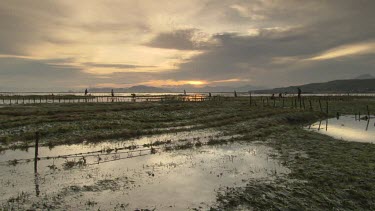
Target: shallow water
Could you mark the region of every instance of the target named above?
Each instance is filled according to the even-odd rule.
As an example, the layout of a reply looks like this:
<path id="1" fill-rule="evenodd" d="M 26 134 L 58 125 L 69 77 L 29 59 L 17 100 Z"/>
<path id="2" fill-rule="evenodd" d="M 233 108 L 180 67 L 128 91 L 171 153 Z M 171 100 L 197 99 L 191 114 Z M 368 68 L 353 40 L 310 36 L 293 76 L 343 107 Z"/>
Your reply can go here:
<path id="1" fill-rule="evenodd" d="M 277 176 L 281 176 L 289 173 L 289 169 L 282 166 L 279 162 L 268 157 L 269 154 L 274 153 L 271 149 L 262 145 L 234 143 L 220 146 L 203 146 L 199 148 L 166 152 L 161 149 L 155 154 L 144 153 L 144 155 L 126 159 L 128 155 L 112 154 L 100 155 L 101 161 L 109 161 L 96 164 L 98 157 L 87 157 L 87 163 L 92 165 L 75 166 L 68 169 L 64 167 L 65 159 L 58 159 L 42 160 L 38 162 L 38 173 L 35 178 L 33 162 L 19 164 L 14 166 L 8 165 L 0 165 L 0 201 L 3 207 L 7 208 L 20 206 L 21 209 L 32 207 L 45 207 L 65 209 L 82 209 L 103 210 L 122 209 L 133 210 L 137 208 L 141 209 L 178 210 L 192 208 L 209 208 L 215 201 L 217 192 L 229 187 L 244 186 L 249 178 L 267 178 L 271 179 Z M 8 154 L 22 155 L 23 151 L 6 151 L 2 156 L 13 157 Z M 69 162 L 80 158 L 68 158 Z M 14 202 L 7 203 L 12 197 Z"/>
<path id="2" fill-rule="evenodd" d="M 131 146 L 135 146 L 140 147 L 145 144 L 155 143 L 157 141 L 164 142 L 169 141 L 172 143 L 174 143 L 198 140 L 203 143 L 208 141 L 209 139 L 214 138 L 228 139 L 233 136 L 225 136 L 221 135 L 219 131 L 211 129 L 202 129 L 200 130 L 184 131 L 180 132 L 166 133 L 155 135 L 147 136 L 143 136 L 139 138 L 136 138 L 124 140 L 117 140 L 105 141 L 98 143 L 88 143 L 56 146 L 52 148 L 46 147 L 39 147 L 39 157 L 54 156 L 79 153 L 85 153 L 93 151 L 111 149 L 126 147 Z M 30 148 L 26 151 L 16 150 L 7 150 L 0 153 L 0 162 L 16 159 L 26 159 L 34 157 L 34 148 Z"/>
<path id="3" fill-rule="evenodd" d="M 375 118 L 372 116 L 369 120 L 360 119 L 356 118 L 353 114 L 349 116 L 342 116 L 338 118 L 333 118 L 317 122 L 307 127 L 305 129 L 328 135 L 337 139 L 348 141 L 362 142 L 375 143 Z"/>

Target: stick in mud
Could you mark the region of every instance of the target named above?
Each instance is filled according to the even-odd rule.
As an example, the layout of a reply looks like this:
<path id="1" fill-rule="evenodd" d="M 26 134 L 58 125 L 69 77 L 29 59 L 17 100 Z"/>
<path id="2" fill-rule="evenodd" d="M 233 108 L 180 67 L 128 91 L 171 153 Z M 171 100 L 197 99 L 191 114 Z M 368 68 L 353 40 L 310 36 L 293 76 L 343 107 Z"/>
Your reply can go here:
<path id="1" fill-rule="evenodd" d="M 367 106 L 367 111 L 368 117 L 370 120 L 370 112 L 368 104 Z"/>

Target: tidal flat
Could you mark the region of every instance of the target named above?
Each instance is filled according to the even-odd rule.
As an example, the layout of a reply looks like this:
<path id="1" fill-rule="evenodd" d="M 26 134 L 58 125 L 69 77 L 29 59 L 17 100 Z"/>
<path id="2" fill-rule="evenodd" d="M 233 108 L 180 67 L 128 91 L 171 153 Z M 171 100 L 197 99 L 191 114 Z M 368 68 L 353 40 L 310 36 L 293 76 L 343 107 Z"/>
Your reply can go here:
<path id="1" fill-rule="evenodd" d="M 200 102 L 144 102 L 47 104 L 3 106 L 0 110 L 0 195 L 1 210 L 40 210 L 45 209 L 68 210 L 263 210 L 375 210 L 375 144 L 343 140 L 306 129 L 309 125 L 329 118 L 360 114 L 364 117 L 368 114 L 370 131 L 374 128 L 375 97 L 359 97 L 338 96 L 334 97 L 307 97 L 298 104 L 295 98 L 272 99 L 261 97 L 226 97 Z M 39 155 L 37 172 L 33 169 L 36 131 L 39 135 Z"/>

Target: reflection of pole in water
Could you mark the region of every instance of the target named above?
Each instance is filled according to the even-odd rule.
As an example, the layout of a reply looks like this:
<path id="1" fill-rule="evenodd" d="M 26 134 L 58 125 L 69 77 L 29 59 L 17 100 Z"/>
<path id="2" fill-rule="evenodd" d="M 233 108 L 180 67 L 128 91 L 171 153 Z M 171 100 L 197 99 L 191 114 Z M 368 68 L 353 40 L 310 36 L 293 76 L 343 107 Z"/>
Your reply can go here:
<path id="1" fill-rule="evenodd" d="M 34 165 L 34 173 L 37 173 L 38 155 L 38 148 L 39 138 L 39 134 L 37 131 L 35 134 L 35 150 Z"/>
<path id="2" fill-rule="evenodd" d="M 35 188 L 36 196 L 38 197 L 40 193 L 39 184 L 39 176 L 37 172 L 33 175 L 35 175 L 35 181 L 34 179 L 35 184 Z"/>
<path id="3" fill-rule="evenodd" d="M 34 167 L 35 183 L 36 196 L 39 196 L 40 191 L 39 188 L 39 183 L 38 170 L 37 165 L 38 167 L 38 152 L 39 136 L 39 132 L 36 132 L 35 135 L 35 150 Z"/>

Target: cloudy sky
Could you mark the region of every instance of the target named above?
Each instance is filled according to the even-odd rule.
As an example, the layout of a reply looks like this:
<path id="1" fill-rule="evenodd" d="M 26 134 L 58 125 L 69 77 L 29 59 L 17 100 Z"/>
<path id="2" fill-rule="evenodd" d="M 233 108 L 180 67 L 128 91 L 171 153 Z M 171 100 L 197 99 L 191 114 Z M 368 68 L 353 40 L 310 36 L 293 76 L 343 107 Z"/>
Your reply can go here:
<path id="1" fill-rule="evenodd" d="M 205 86 L 236 86 L 247 85 L 273 87 L 350 78 L 366 73 L 375 74 L 375 1 L 370 0 L 197 0 L 61 0 L 0 0 L 0 91 L 13 90 L 55 90 L 82 89 L 88 87 L 127 87 L 135 85 L 172 86 L 186 85 Z"/>

